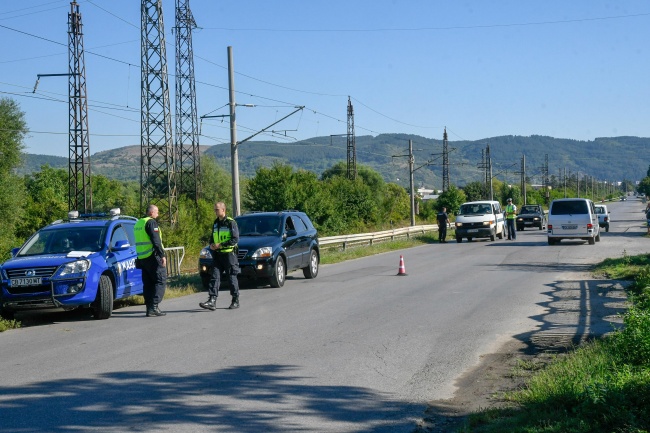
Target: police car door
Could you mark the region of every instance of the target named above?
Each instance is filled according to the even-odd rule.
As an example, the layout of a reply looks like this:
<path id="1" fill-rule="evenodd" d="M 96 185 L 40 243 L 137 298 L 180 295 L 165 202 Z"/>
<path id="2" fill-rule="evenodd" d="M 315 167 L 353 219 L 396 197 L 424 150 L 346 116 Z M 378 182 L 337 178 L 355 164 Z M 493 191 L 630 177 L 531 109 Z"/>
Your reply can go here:
<path id="1" fill-rule="evenodd" d="M 135 260 L 136 256 L 134 235 L 129 237 L 128 232 L 129 226 L 118 225 L 112 232 L 109 244 L 109 250 L 107 254 L 107 263 L 114 273 L 116 284 L 116 298 L 120 298 L 141 293 L 142 291 L 142 284 L 141 271 L 135 268 Z M 117 248 L 119 244 L 123 246 L 126 244 L 130 246 L 126 248 Z M 132 233 L 134 227 L 130 226 Z"/>

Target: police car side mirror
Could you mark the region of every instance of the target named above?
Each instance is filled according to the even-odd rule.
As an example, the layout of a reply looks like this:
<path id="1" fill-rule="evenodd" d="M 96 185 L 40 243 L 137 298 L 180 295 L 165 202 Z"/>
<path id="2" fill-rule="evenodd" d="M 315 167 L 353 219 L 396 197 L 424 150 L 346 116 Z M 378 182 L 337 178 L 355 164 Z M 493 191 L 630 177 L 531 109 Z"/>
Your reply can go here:
<path id="1" fill-rule="evenodd" d="M 14 257 L 15 257 L 20 249 L 20 247 L 16 247 L 18 248 L 12 248 L 11 252 L 11 256 Z"/>
<path id="2" fill-rule="evenodd" d="M 114 246 L 113 245 L 112 251 L 122 251 L 130 248 L 131 246 L 128 240 L 118 240 Z"/>

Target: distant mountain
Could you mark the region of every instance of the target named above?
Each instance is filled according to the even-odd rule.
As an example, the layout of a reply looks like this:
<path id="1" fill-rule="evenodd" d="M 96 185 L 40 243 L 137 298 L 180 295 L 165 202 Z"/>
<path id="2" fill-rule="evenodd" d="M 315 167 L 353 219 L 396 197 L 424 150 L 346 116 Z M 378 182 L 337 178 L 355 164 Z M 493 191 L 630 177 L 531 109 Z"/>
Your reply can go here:
<path id="1" fill-rule="evenodd" d="M 543 167 L 548 156 L 549 177 L 563 176 L 565 168 L 567 173 L 593 176 L 599 180 L 641 180 L 646 174 L 650 159 L 643 156 L 650 145 L 650 138 L 628 137 L 597 138 L 592 141 L 569 140 L 536 135 L 528 137 L 522 136 L 502 136 L 473 141 L 449 141 L 450 183 L 460 186 L 472 181 L 484 179 L 483 169 L 479 168 L 489 144 L 493 176 L 509 183 L 518 183 L 522 157 L 526 159 L 526 173 L 532 183 L 541 183 Z M 408 140 L 413 142 L 415 185 L 440 189 L 442 182 L 442 141 L 408 134 L 382 134 L 377 136 L 356 136 L 355 143 L 357 164 L 368 166 L 380 173 L 385 180 L 405 186 L 409 185 Z M 310 170 L 319 175 L 339 161 L 347 161 L 347 137 L 316 137 L 296 142 L 256 141 L 246 142 L 239 146 L 240 176 L 251 177 L 259 166 L 269 167 L 275 162 L 287 163 L 296 168 Z M 140 180 L 140 146 L 130 146 L 96 153 L 91 156 L 91 168 L 94 173 L 121 180 Z M 26 154 L 21 174 L 37 171 L 44 162 L 54 167 L 67 167 L 68 158 Z M 230 170 L 230 145 L 201 146 L 202 154 L 214 157 L 225 169 Z"/>

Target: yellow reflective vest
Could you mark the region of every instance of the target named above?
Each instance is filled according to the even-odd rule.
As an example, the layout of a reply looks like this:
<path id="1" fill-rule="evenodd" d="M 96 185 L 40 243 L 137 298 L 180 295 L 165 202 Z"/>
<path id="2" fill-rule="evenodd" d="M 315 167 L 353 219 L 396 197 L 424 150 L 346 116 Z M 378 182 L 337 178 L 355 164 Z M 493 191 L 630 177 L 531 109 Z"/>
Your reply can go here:
<path id="1" fill-rule="evenodd" d="M 145 217 L 138 220 L 134 227 L 136 246 L 136 251 L 138 259 L 145 259 L 153 254 L 153 244 L 150 237 L 146 232 L 145 227 L 148 221 L 153 218 L 149 217 Z M 162 233 L 159 228 L 159 234 L 162 243 Z"/>

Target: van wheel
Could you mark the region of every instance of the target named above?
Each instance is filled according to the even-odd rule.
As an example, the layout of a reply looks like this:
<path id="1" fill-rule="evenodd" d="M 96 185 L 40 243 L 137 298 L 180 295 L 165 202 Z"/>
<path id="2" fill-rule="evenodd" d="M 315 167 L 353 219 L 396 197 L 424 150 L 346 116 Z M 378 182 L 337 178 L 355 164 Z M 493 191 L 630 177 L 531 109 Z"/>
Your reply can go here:
<path id="1" fill-rule="evenodd" d="M 591 245 L 595 245 L 595 237 L 589 237 L 588 240 L 588 244 Z"/>
<path id="2" fill-rule="evenodd" d="M 490 239 L 491 241 L 495 241 L 496 239 L 496 237 L 494 233 L 491 233 L 490 235 Z"/>
<path id="3" fill-rule="evenodd" d="M 548 245 L 554 245 L 558 242 L 556 240 L 549 238 L 548 241 Z"/>
<path id="4" fill-rule="evenodd" d="M 458 236 L 456 236 L 456 239 L 457 243 L 461 243 L 462 241 L 462 237 Z"/>
<path id="5" fill-rule="evenodd" d="M 600 240 L 600 231 L 596 237 L 595 236 L 595 241 L 598 242 L 600 242 L 601 238 Z"/>
<path id="6" fill-rule="evenodd" d="M 503 229 L 501 232 L 497 234 L 497 236 L 499 239 L 503 239 L 504 237 Z"/>
<path id="7" fill-rule="evenodd" d="M 95 319 L 102 320 L 107 319 L 111 316 L 113 308 L 113 285 L 108 275 L 101 275 L 98 287 L 96 298 L 92 305 L 93 315 Z"/>

